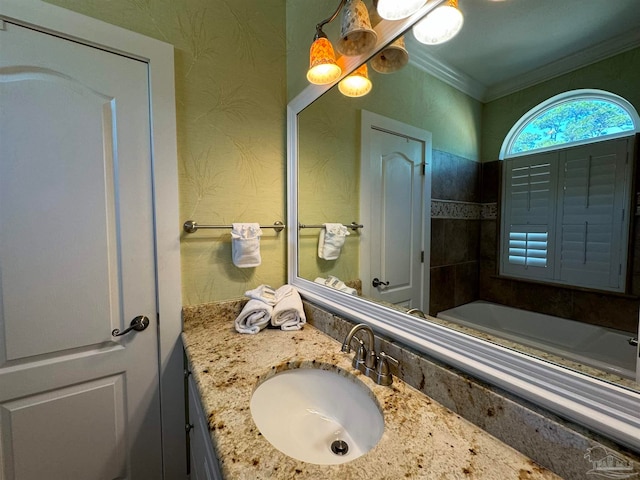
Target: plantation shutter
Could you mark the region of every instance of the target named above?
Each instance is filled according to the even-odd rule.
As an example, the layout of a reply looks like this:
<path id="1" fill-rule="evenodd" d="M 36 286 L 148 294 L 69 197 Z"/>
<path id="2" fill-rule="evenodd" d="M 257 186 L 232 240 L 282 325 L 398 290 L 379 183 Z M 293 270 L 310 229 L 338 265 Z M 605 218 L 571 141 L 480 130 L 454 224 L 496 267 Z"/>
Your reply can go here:
<path id="1" fill-rule="evenodd" d="M 554 233 L 554 209 L 556 186 L 556 153 L 546 153 L 510 159 L 505 162 L 505 184 L 503 208 L 502 273 L 535 278 L 553 278 L 553 249 L 550 241 Z"/>
<path id="2" fill-rule="evenodd" d="M 625 199 L 628 195 L 626 184 L 628 139 L 617 139 L 569 149 L 562 152 L 559 183 L 562 188 L 558 211 L 559 246 L 556 261 L 560 281 L 576 285 L 621 290 L 624 284 L 625 269 L 622 264 L 623 250 L 625 243 Z"/>

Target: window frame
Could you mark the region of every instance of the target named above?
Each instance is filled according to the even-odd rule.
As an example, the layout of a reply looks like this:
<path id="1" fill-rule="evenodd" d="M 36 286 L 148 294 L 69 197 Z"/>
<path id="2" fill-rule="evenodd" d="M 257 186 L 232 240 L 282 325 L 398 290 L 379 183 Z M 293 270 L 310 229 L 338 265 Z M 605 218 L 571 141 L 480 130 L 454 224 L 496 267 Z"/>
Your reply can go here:
<path id="1" fill-rule="evenodd" d="M 526 113 L 515 123 L 506 136 L 501 148 L 499 155 L 500 160 L 551 151 L 628 136 L 640 132 L 640 117 L 632 104 L 622 97 L 607 91 L 594 89 L 577 89 L 556 95 L 540 103 Z M 570 102 L 588 100 L 609 102 L 625 110 L 633 120 L 634 129 L 593 138 L 586 139 L 515 153 L 511 153 L 515 143 L 522 131 L 536 118 L 557 106 Z"/>

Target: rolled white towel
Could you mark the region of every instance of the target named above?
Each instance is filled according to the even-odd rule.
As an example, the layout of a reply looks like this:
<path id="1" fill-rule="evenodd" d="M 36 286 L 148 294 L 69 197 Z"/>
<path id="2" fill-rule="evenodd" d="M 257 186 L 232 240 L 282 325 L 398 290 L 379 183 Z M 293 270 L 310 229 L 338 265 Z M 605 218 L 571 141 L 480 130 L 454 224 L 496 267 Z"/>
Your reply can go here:
<path id="1" fill-rule="evenodd" d="M 263 284 L 253 289 L 245 292 L 245 296 L 246 296 L 252 299 L 259 300 L 269 305 L 273 306 L 277 303 L 276 296 L 276 292 L 273 288 L 268 285 Z"/>
<path id="2" fill-rule="evenodd" d="M 271 325 L 278 326 L 283 330 L 300 330 L 306 322 L 306 317 L 304 313 L 302 301 L 299 294 L 295 288 L 289 285 L 285 285 L 276 290 L 276 296 L 278 291 L 289 292 L 285 295 L 281 295 L 280 299 L 273 309 L 273 314 L 271 320 Z"/>
<path id="3" fill-rule="evenodd" d="M 341 280 L 334 276 L 330 276 L 327 278 L 318 277 L 313 281 L 316 283 L 330 287 L 342 292 L 347 293 L 351 295 L 357 295 L 357 290 L 353 288 L 347 286 Z"/>
<path id="4" fill-rule="evenodd" d="M 260 239 L 262 232 L 259 223 L 233 223 L 231 235 L 232 237 L 232 258 L 234 265 L 240 268 L 258 267 L 261 263 L 260 246 Z"/>
<path id="5" fill-rule="evenodd" d="M 259 300 L 269 305 L 274 306 L 284 297 L 291 294 L 294 289 L 291 285 L 285 285 L 275 290 L 268 285 L 262 284 L 254 289 L 246 291 L 245 294 L 248 298 Z"/>
<path id="6" fill-rule="evenodd" d="M 235 328 L 239 333 L 252 334 L 256 334 L 268 325 L 272 318 L 273 312 L 273 307 L 259 300 L 254 299 L 250 299 L 245 306 L 235 321 Z"/>
<path id="7" fill-rule="evenodd" d="M 341 249 L 345 242 L 346 236 L 350 235 L 347 228 L 343 224 L 335 223 L 325 223 L 324 228 L 320 230 L 320 233 L 318 247 L 318 257 L 325 260 L 337 260 L 341 252 Z"/>

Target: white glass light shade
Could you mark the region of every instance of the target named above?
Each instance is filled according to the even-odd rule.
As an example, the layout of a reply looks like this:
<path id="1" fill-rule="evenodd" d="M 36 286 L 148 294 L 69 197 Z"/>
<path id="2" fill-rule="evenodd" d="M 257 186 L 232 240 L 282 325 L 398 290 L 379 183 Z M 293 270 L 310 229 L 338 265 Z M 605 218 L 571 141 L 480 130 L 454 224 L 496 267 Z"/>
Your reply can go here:
<path id="1" fill-rule="evenodd" d="M 409 55 L 405 47 L 404 36 L 402 36 L 386 47 L 370 60 L 370 65 L 376 72 L 386 74 L 396 72 L 405 66 L 409 60 Z"/>
<path id="2" fill-rule="evenodd" d="M 366 7 L 362 0 L 347 0 L 342 13 L 341 28 L 341 35 L 337 45 L 338 50 L 344 55 L 349 56 L 361 55 L 368 52 L 373 49 L 377 40 L 377 33 L 372 29 L 369 15 Z"/>
<path id="3" fill-rule="evenodd" d="M 413 27 L 413 33 L 416 39 L 423 44 L 432 45 L 444 43 L 454 37 L 461 29 L 464 22 L 464 18 L 461 11 L 457 7 L 457 0 L 450 0 L 435 9 Z"/>
<path id="4" fill-rule="evenodd" d="M 378 0 L 377 10 L 378 14 L 384 19 L 389 20 L 397 20 L 409 17 L 411 15 L 417 11 L 426 3 L 425 0 Z"/>
<path id="5" fill-rule="evenodd" d="M 360 97 L 365 95 L 370 92 L 372 88 L 372 84 L 368 77 L 368 72 L 366 63 L 362 65 L 355 71 L 340 82 L 338 86 L 340 92 L 344 95 L 350 97 Z"/>
<path id="6" fill-rule="evenodd" d="M 310 83 L 319 85 L 323 85 L 331 83 L 339 78 L 342 72 L 341 68 L 336 63 L 335 54 L 330 41 L 326 38 L 320 37 L 313 42 L 310 49 L 310 66 L 307 74 L 307 78 Z"/>

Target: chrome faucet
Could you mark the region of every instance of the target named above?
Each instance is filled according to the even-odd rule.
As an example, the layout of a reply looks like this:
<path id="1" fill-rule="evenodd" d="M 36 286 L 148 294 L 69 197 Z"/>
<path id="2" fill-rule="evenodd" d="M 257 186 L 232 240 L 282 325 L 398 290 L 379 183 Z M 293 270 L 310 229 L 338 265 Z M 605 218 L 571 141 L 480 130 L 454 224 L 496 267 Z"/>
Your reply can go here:
<path id="1" fill-rule="evenodd" d="M 377 356 L 374 347 L 374 333 L 371 327 L 366 324 L 362 323 L 353 327 L 344 340 L 342 344 L 341 351 L 347 353 L 351 353 L 351 342 L 358 331 L 362 330 L 367 333 L 366 343 L 358 337 L 355 337 L 358 341 L 359 345 L 352 362 L 352 366 L 374 380 L 378 384 L 386 386 L 391 385 L 392 381 L 392 375 L 389 369 L 389 361 L 398 367 L 398 361 L 381 351 L 379 356 Z"/>

